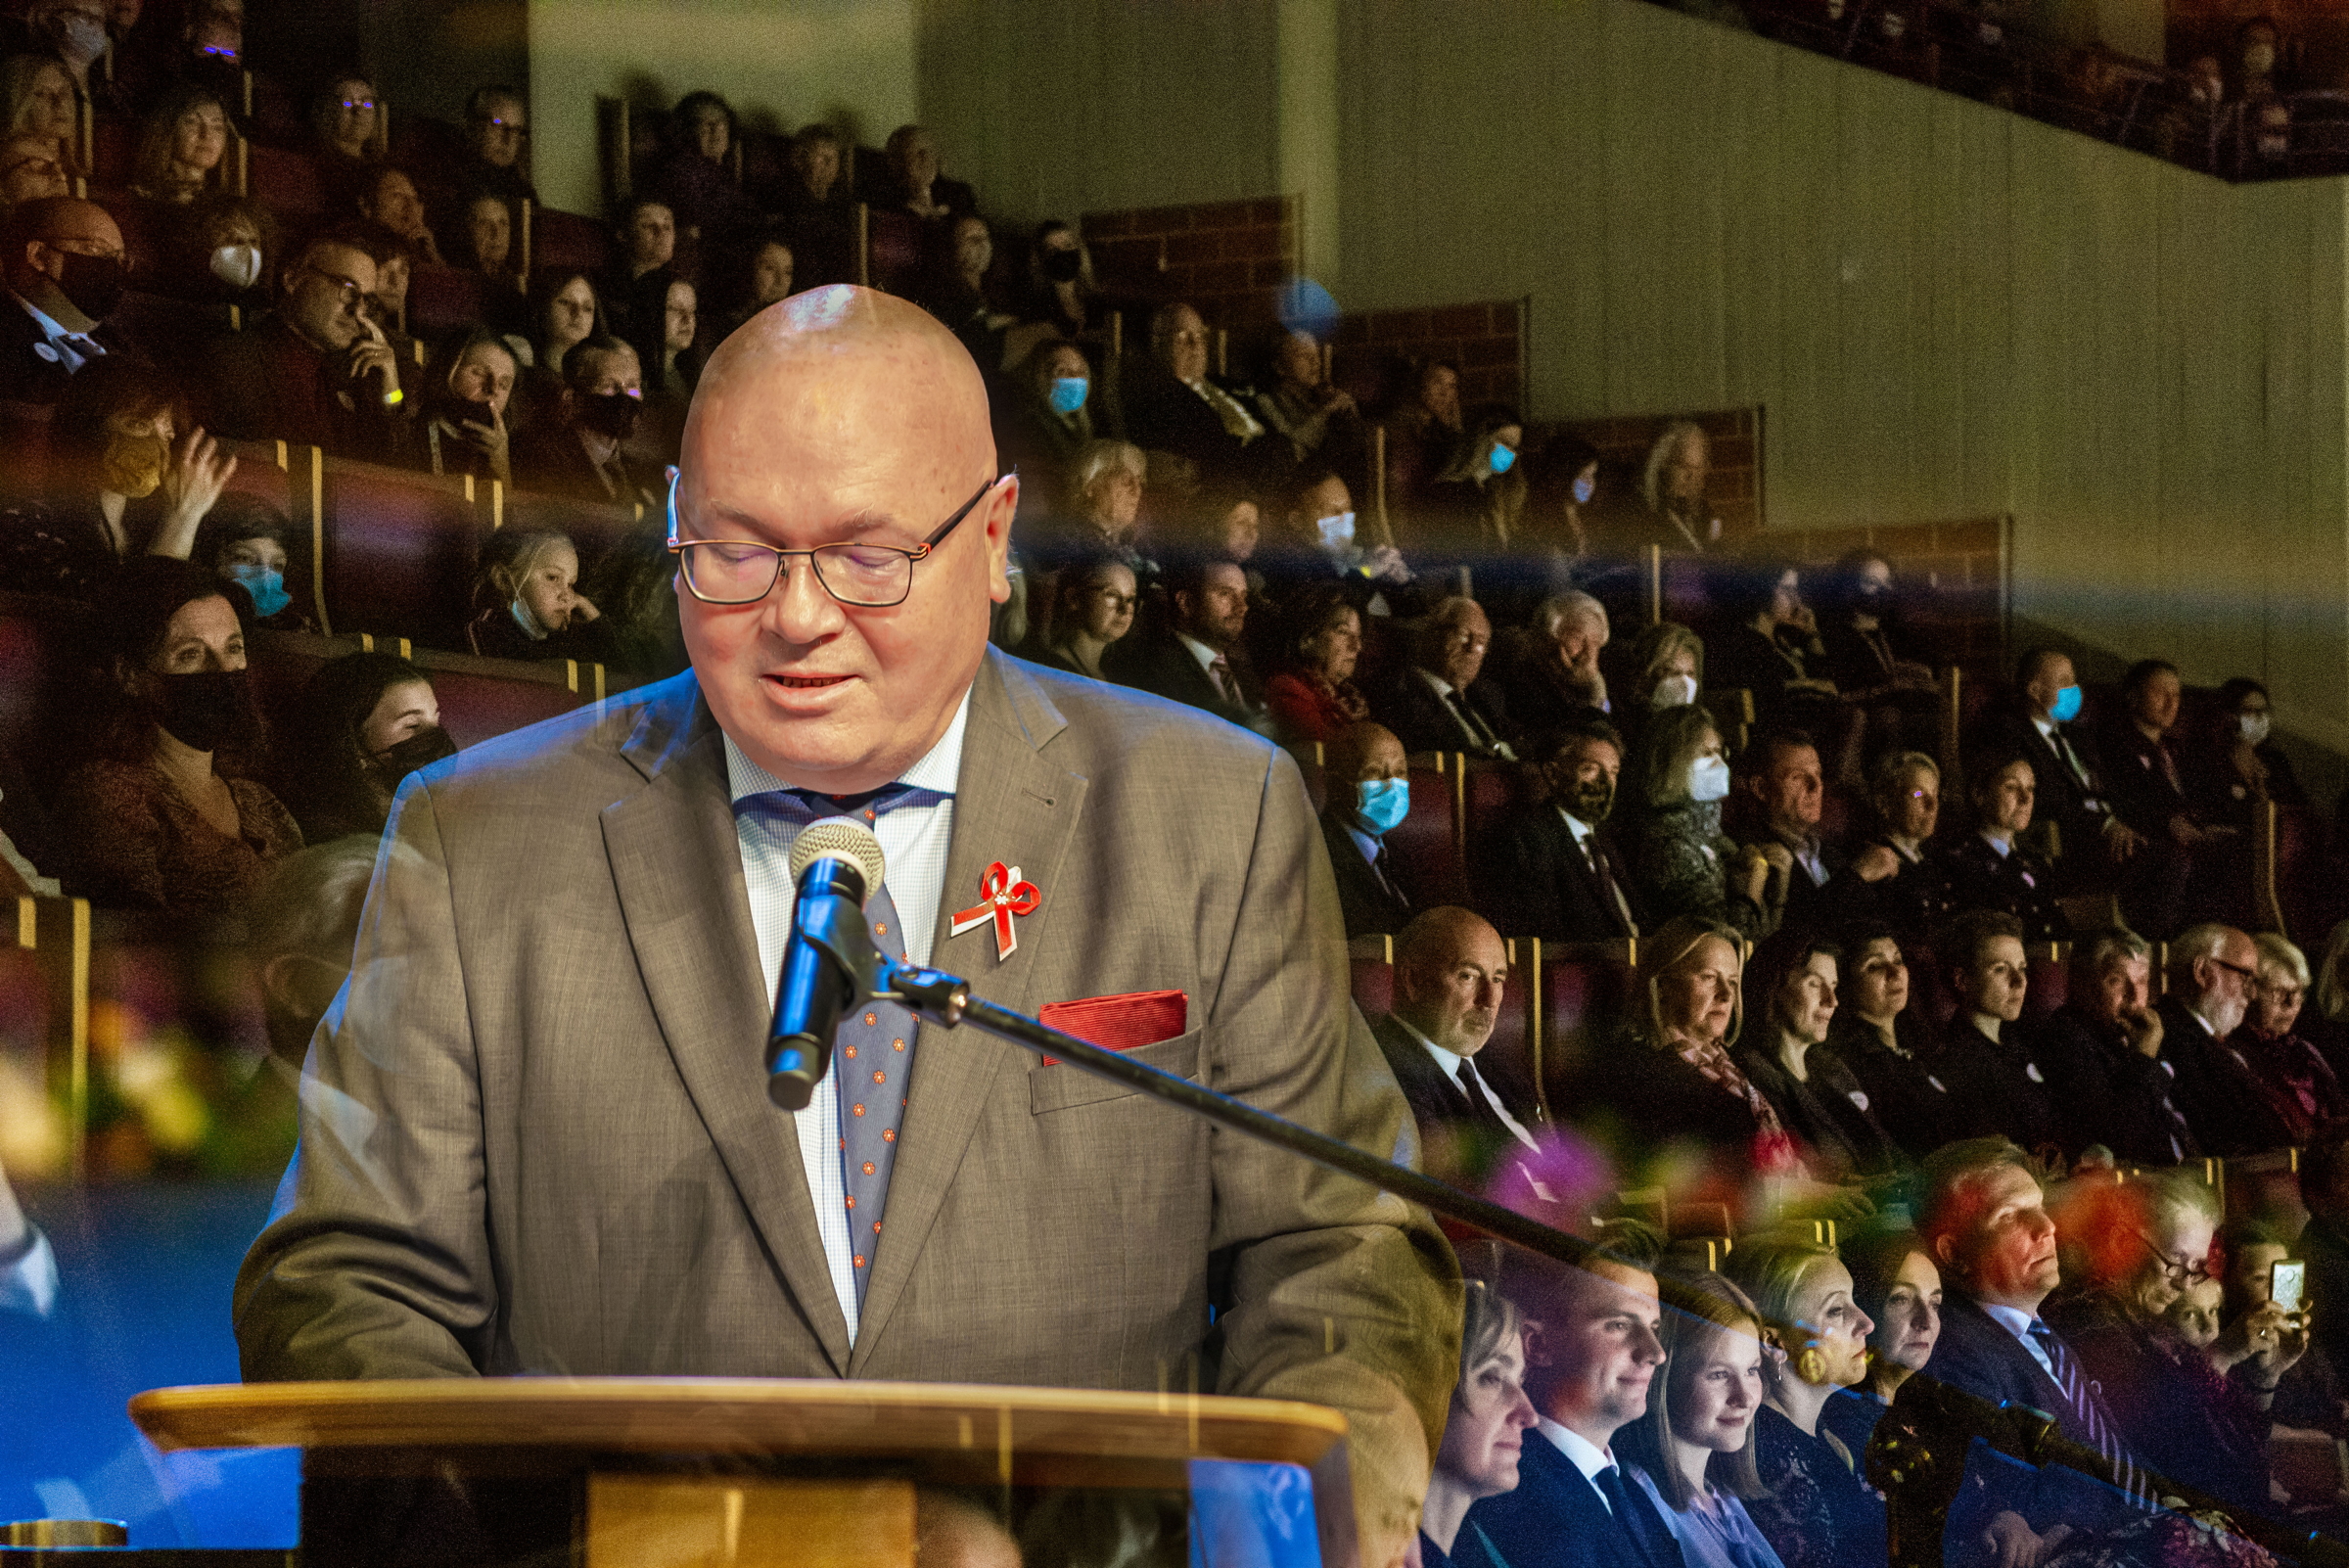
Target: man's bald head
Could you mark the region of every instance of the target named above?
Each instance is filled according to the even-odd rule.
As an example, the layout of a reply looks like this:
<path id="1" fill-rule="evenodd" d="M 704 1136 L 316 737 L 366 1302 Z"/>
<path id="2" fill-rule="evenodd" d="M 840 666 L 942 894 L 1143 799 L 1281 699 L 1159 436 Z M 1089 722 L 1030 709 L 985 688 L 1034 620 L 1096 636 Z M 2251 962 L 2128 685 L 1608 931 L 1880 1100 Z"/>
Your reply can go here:
<path id="1" fill-rule="evenodd" d="M 1343 729 L 1325 745 L 1323 755 L 1324 776 L 1329 780 L 1332 799 L 1352 797 L 1351 786 L 1367 780 L 1405 776 L 1407 762 L 1401 742 L 1388 728 L 1371 721 L 1359 721 Z"/>
<path id="2" fill-rule="evenodd" d="M 1497 930 L 1481 916 L 1458 906 L 1439 906 L 1416 915 L 1397 937 L 1395 947 L 1396 1013 L 1440 1046 L 1462 1056 L 1473 1056 L 1491 1038 L 1507 976 L 1507 950 Z"/>
<path id="3" fill-rule="evenodd" d="M 0 223 L 0 274 L 11 289 L 72 331 L 89 331 L 103 315 L 111 300 L 77 284 L 75 289 L 96 307 L 87 313 L 79 309 L 61 285 L 73 263 L 68 257 L 78 256 L 111 261 L 117 277 L 125 247 L 115 219 L 98 204 L 69 197 L 54 197 L 24 203 L 11 209 Z"/>
<path id="4" fill-rule="evenodd" d="M 773 591 L 753 605 L 712 606 L 678 583 L 684 636 L 704 692 L 722 727 L 753 760 L 790 783 L 841 795 L 880 787 L 916 761 L 944 735 L 984 656 L 991 603 L 1007 598 L 1006 554 L 1017 481 L 998 482 L 985 385 L 966 349 L 937 319 L 900 299 L 841 285 L 805 292 L 765 308 L 721 344 L 701 377 L 684 432 L 672 525 L 680 541 L 732 540 L 797 552 L 849 543 L 914 556 L 904 601 L 890 607 L 844 606 L 817 578 L 807 558 L 789 560 Z M 976 501 L 949 535 L 924 550 L 941 526 Z"/>

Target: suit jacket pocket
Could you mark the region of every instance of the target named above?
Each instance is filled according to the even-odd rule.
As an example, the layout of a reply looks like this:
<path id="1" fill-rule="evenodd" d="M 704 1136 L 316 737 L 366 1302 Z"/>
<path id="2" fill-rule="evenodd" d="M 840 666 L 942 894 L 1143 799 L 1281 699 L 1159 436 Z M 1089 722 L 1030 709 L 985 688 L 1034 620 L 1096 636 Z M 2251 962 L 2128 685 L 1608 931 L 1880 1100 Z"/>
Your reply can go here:
<path id="1" fill-rule="evenodd" d="M 1038 1115 L 1141 1092 L 1124 1084 L 1063 1062 L 1032 1068 L 1028 1075 L 1032 1113 Z M 1169 1039 L 1118 1052 L 1123 1056 L 1196 1081 L 1199 1074 L 1199 1058 L 1205 1032 L 1202 1028 Z"/>

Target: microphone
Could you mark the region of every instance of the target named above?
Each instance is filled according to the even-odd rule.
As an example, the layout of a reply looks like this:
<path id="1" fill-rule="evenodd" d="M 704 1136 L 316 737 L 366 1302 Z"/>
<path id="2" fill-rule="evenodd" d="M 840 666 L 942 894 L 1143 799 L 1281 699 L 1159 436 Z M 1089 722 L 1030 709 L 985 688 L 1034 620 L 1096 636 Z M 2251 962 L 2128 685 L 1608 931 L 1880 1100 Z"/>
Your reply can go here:
<path id="1" fill-rule="evenodd" d="M 843 1012 L 855 1005 L 860 990 L 870 992 L 875 953 L 862 907 L 868 896 L 884 881 L 886 858 L 877 838 L 864 824 L 846 816 L 814 822 L 795 840 L 789 865 L 797 890 L 793 931 L 786 949 L 766 1054 L 768 1099 L 779 1109 L 804 1110 L 828 1070 L 835 1033 Z"/>

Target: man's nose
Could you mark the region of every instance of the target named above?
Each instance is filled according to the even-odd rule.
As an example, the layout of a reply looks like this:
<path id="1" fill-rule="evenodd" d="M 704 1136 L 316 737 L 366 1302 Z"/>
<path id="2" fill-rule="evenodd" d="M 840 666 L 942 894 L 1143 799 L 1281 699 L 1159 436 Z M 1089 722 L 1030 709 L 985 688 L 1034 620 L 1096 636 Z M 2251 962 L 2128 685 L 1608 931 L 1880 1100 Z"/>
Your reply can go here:
<path id="1" fill-rule="evenodd" d="M 837 628 L 843 620 L 839 604 L 817 578 L 812 561 L 804 557 L 785 560 L 782 576 L 766 600 L 769 626 L 778 636 L 791 643 L 808 643 Z"/>

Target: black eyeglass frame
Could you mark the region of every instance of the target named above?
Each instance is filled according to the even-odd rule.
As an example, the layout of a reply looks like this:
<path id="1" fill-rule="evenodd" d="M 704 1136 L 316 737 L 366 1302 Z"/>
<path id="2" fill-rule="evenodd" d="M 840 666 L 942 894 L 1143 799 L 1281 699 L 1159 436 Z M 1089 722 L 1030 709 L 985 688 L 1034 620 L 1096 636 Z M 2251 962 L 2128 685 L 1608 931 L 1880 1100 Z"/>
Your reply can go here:
<path id="1" fill-rule="evenodd" d="M 666 548 L 678 559 L 680 576 L 688 592 L 701 602 L 722 608 L 739 608 L 763 602 L 783 579 L 789 558 L 806 556 L 819 585 L 836 601 L 849 608 L 894 608 L 909 597 L 913 581 L 912 566 L 928 558 L 1006 476 L 998 475 L 984 483 L 968 500 L 913 549 L 847 541 L 794 551 L 750 540 L 680 540 L 677 535 L 676 489 L 679 478 L 672 474 L 668 504 L 669 526 Z M 710 543 L 767 551 L 776 558 L 773 576 L 764 591 L 749 599 L 712 599 L 695 585 L 688 565 L 687 551 Z M 847 547 L 887 551 L 907 558 L 903 591 L 894 600 L 876 602 L 844 598 L 824 577 L 819 559 L 821 552 Z"/>

